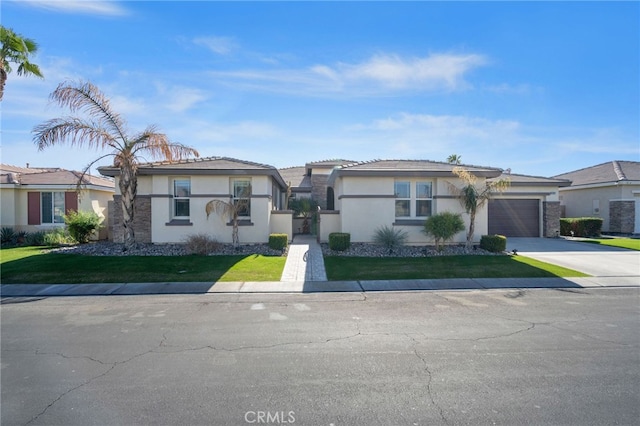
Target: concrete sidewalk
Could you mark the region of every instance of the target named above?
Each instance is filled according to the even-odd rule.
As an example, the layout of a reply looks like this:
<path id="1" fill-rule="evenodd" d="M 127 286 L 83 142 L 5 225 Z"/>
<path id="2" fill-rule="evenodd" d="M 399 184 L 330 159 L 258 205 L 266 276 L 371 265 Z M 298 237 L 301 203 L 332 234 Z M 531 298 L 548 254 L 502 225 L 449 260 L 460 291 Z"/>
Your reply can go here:
<path id="1" fill-rule="evenodd" d="M 640 288 L 640 277 L 626 277 L 586 277 L 564 278 L 515 278 L 495 279 L 491 278 L 471 279 L 380 280 L 374 281 L 303 281 L 281 282 L 179 282 L 153 283 L 107 283 L 85 284 L 4 284 L 0 286 L 0 296 L 5 297 L 95 296 L 106 295 L 194 294 L 241 293 L 306 293 L 329 292 L 361 292 L 436 290 L 524 289 L 543 288 L 577 289 L 582 288 L 629 287 Z"/>

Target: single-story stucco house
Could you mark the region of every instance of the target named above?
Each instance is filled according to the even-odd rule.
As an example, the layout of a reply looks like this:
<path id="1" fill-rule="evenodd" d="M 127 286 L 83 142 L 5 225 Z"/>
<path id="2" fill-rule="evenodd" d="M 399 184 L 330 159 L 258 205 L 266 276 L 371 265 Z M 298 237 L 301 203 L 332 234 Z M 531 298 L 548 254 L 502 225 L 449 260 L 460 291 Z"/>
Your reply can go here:
<path id="1" fill-rule="evenodd" d="M 270 233 L 284 233 L 293 238 L 291 212 L 283 210 L 287 186 L 276 168 L 262 164 L 223 157 L 209 157 L 173 162 L 160 162 L 140 164 L 138 168 L 138 182 L 134 216 L 134 227 L 137 242 L 169 243 L 184 242 L 189 235 L 206 234 L 221 242 L 230 243 L 232 239 L 232 225 L 229 218 L 214 214 L 207 217 L 205 207 L 208 202 L 215 199 L 227 202 L 236 202 L 245 188 L 251 187 L 250 208 L 241 216 L 239 236 L 241 243 L 267 243 Z M 123 242 L 121 198 L 117 184 L 111 212 L 113 241 Z M 98 170 L 104 175 L 114 177 L 117 183 L 119 178 L 119 169 L 115 167 L 102 167 Z"/>
<path id="2" fill-rule="evenodd" d="M 449 185 L 461 186 L 461 182 L 453 172 L 454 164 L 421 160 L 381 160 L 358 162 L 343 160 L 330 160 L 308 163 L 303 167 L 294 167 L 279 170 L 268 165 L 224 157 L 211 157 L 176 162 L 161 162 L 141 164 L 138 169 L 138 192 L 134 225 L 137 241 L 158 243 L 183 242 L 189 235 L 205 233 L 222 242 L 231 242 L 232 229 L 229 218 L 205 214 L 205 204 L 214 199 L 230 202 L 237 200 L 243 188 L 251 187 L 250 209 L 242 219 L 239 235 L 241 243 L 264 243 L 271 233 L 286 233 L 291 239 L 297 231 L 292 212 L 285 207 L 288 188 L 292 198 L 305 197 L 314 199 L 320 207 L 319 239 L 326 242 L 331 232 L 348 232 L 353 242 L 371 242 L 377 227 L 392 226 L 407 232 L 411 244 L 433 243 L 431 239 L 421 232 L 425 220 L 431 215 L 447 211 L 462 214 L 468 227 L 469 220 Z M 501 233 L 510 236 L 555 237 L 559 231 L 559 188 L 571 184 L 567 180 L 508 174 L 497 168 L 462 165 L 479 178 L 478 185 L 490 179 L 508 178 L 512 185 L 477 213 L 475 238 L 478 242 L 482 234 Z M 112 213 L 112 234 L 115 241 L 123 241 L 119 196 L 117 184 Z M 100 167 L 99 172 L 118 181 L 120 171 L 112 167 Z M 455 236 L 454 242 L 464 242 L 465 233 Z"/>
<path id="3" fill-rule="evenodd" d="M 640 234 L 640 162 L 634 161 L 610 161 L 604 163 L 554 176 L 558 179 L 567 179 L 571 181 L 572 185 L 560 188 L 560 198 L 565 217 L 599 217 L 603 219 L 602 231 L 607 233 L 622 234 Z"/>
<path id="4" fill-rule="evenodd" d="M 76 191 L 81 173 L 58 168 L 44 168 L 22 167 L 0 164 L 0 223 L 2 227 L 10 227 L 16 231 L 35 232 L 64 226 L 63 215 L 72 210 L 93 212 L 103 219 L 105 226 L 108 221 L 108 203 L 112 200 L 115 190 L 113 180 L 86 174 L 83 178 L 80 192 Z M 99 238 L 104 239 L 108 238 L 108 229 L 106 225 L 98 234 Z"/>

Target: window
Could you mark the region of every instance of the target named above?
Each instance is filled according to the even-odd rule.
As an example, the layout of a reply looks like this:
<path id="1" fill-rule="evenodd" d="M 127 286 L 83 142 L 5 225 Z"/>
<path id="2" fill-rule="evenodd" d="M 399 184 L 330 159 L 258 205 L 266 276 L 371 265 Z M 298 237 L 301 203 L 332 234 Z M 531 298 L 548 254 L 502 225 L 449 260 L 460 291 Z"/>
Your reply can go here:
<path id="1" fill-rule="evenodd" d="M 395 181 L 395 217 L 400 218 L 417 218 L 428 217 L 432 215 L 432 182 L 422 181 L 413 182 L 407 181 Z M 412 193 L 412 186 L 414 190 Z"/>
<path id="2" fill-rule="evenodd" d="M 431 182 L 416 182 L 416 217 L 426 217 L 431 216 L 432 212 L 432 186 Z"/>
<path id="3" fill-rule="evenodd" d="M 41 223 L 46 224 L 53 224 L 64 223 L 63 215 L 65 214 L 65 192 L 41 192 Z"/>
<path id="4" fill-rule="evenodd" d="M 410 190 L 411 186 L 409 181 L 396 181 L 395 184 L 395 217 L 411 217 L 410 207 L 411 201 L 410 199 L 411 195 Z"/>
<path id="5" fill-rule="evenodd" d="M 175 179 L 173 187 L 173 203 L 174 209 L 173 214 L 175 218 L 188 218 L 190 215 L 190 197 L 191 193 L 190 188 L 190 179 Z"/>
<path id="6" fill-rule="evenodd" d="M 250 201 L 251 189 L 251 180 L 232 180 L 232 196 L 234 205 L 238 206 L 238 203 L 243 203 L 239 210 L 239 217 L 244 218 L 249 218 L 251 209 Z"/>

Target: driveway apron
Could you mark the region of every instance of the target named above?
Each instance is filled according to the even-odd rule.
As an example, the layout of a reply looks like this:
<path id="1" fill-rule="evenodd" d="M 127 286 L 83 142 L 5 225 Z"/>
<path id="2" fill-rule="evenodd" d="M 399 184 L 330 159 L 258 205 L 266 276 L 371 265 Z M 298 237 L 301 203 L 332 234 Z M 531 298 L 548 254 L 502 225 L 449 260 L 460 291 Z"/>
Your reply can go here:
<path id="1" fill-rule="evenodd" d="M 636 251 L 601 245 L 562 238 L 518 238 L 508 237 L 507 242 L 507 251 L 517 250 L 518 254 L 542 261 L 573 269 L 596 277 L 636 277 L 640 277 L 640 252 Z"/>

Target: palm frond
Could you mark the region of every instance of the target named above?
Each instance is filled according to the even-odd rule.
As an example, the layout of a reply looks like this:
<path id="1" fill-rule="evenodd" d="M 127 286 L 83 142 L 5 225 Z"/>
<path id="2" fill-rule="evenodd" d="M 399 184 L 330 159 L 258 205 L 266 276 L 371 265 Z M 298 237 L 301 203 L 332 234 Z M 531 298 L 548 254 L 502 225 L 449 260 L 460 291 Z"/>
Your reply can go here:
<path id="1" fill-rule="evenodd" d="M 231 216 L 236 206 L 232 202 L 228 202 L 220 200 L 210 200 L 205 206 L 205 211 L 208 219 L 211 214 L 215 212 L 217 214 L 221 216 Z"/>
<path id="2" fill-rule="evenodd" d="M 120 115 L 111 109 L 109 100 L 98 88 L 89 82 L 81 82 L 75 83 L 67 82 L 63 82 L 51 93 L 50 98 L 62 107 L 67 107 L 73 112 L 84 112 L 91 116 L 100 120 L 107 129 L 124 141 L 126 140 L 126 124 Z"/>
<path id="3" fill-rule="evenodd" d="M 65 142 L 72 146 L 87 147 L 95 149 L 100 149 L 111 148 L 118 149 L 118 142 L 114 139 L 114 135 L 106 129 L 99 127 L 96 123 L 75 117 L 64 117 L 49 120 L 34 127 L 33 132 L 34 133 L 33 142 L 37 144 L 39 150 Z"/>
<path id="4" fill-rule="evenodd" d="M 154 159 L 161 159 L 169 161 L 175 161 L 190 157 L 199 157 L 199 152 L 195 149 L 179 143 L 170 142 L 168 138 L 165 134 L 157 132 L 155 126 L 150 126 L 143 132 L 135 136 L 129 143 L 132 148 L 132 154 L 137 156 L 139 152 L 144 152 Z"/>

